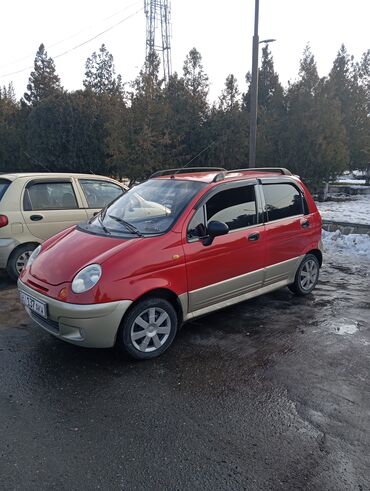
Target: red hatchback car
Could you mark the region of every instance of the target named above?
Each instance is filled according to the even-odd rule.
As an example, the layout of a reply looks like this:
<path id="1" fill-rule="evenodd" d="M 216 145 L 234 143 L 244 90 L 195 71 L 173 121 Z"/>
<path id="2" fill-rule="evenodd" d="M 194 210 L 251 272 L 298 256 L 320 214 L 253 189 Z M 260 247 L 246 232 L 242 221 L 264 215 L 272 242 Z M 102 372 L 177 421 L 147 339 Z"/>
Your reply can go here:
<path id="1" fill-rule="evenodd" d="M 321 236 L 321 217 L 309 192 L 299 178 L 283 168 L 262 168 L 227 171 L 219 168 L 195 168 L 161 171 L 114 201 L 90 221 L 70 228 L 49 239 L 34 251 L 18 282 L 21 300 L 31 318 L 49 333 L 68 342 L 87 347 L 111 347 L 116 344 L 127 353 L 138 359 L 153 358 L 163 353 L 172 343 L 181 324 L 194 318 L 285 286 L 298 295 L 310 294 L 317 282 L 322 259 Z"/>

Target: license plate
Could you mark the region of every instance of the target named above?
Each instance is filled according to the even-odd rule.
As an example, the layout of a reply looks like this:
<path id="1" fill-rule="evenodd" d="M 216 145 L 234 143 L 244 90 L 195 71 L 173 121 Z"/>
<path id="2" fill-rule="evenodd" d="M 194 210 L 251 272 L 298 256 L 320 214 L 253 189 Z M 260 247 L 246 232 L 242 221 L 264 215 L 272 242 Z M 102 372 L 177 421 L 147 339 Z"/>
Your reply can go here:
<path id="1" fill-rule="evenodd" d="M 27 307 L 32 311 L 46 319 L 47 317 L 47 304 L 36 299 L 22 291 L 19 292 L 20 296 L 20 299 L 21 303 Z"/>

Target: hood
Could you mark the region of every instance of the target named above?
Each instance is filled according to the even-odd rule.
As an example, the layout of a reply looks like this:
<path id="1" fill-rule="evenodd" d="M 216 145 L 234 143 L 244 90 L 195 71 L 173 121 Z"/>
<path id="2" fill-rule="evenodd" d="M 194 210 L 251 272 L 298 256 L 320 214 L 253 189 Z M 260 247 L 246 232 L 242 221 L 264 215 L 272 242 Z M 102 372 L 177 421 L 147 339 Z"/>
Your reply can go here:
<path id="1" fill-rule="evenodd" d="M 40 254 L 30 268 L 30 275 L 41 281 L 54 286 L 72 281 L 76 273 L 88 265 L 94 263 L 102 264 L 109 258 L 125 249 L 131 248 L 141 238 L 124 239 L 105 236 L 98 236 L 86 233 L 77 229 L 76 228 L 59 240 L 45 243 Z"/>

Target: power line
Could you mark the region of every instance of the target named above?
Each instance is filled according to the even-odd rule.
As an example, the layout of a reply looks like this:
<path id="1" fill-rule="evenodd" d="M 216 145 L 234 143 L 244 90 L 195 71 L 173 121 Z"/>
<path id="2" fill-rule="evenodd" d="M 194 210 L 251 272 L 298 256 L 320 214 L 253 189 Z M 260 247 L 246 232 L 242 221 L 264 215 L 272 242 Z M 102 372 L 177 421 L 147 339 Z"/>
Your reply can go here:
<path id="1" fill-rule="evenodd" d="M 108 16 L 89 26 L 84 28 L 77 32 L 63 39 L 52 44 L 47 46 L 49 49 L 57 46 L 76 37 L 86 31 L 94 27 L 99 24 L 108 20 L 114 17 L 132 7 L 138 5 L 142 1 L 136 1 L 132 3 L 119 11 L 115 12 L 115 13 Z M 0 65 L 0 69 L 14 65 L 30 58 L 34 56 L 34 52 L 28 55 L 21 58 L 2 65 Z"/>
<path id="2" fill-rule="evenodd" d="M 142 6 L 140 9 L 133 13 L 111 26 L 92 37 L 81 43 L 57 55 L 51 58 L 55 59 L 59 58 L 85 45 L 94 40 L 128 20 L 136 15 L 143 10 Z M 12 72 L 5 74 L 0 75 L 0 78 L 3 78 L 17 74 L 34 68 L 33 65 L 22 69 Z"/>

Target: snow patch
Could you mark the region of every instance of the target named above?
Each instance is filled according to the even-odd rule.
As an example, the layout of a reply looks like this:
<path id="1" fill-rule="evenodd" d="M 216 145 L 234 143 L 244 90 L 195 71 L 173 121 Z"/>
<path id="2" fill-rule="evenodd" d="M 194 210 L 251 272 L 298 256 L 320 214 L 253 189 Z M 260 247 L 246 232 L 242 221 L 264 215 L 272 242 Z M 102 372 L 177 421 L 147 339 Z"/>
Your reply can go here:
<path id="1" fill-rule="evenodd" d="M 356 185 L 365 185 L 366 181 L 365 179 L 353 179 L 342 177 L 340 178 L 338 178 L 336 182 L 337 182 L 341 184 Z"/>
<path id="2" fill-rule="evenodd" d="M 337 325 L 336 323 L 334 330 L 335 334 L 342 335 L 349 335 L 354 334 L 359 331 L 358 324 L 358 322 L 353 320 L 347 319 L 342 319 Z"/>
<path id="3" fill-rule="evenodd" d="M 363 196 L 356 196 L 351 199 L 343 201 L 325 201 L 327 202 L 316 203 L 317 206 L 323 219 L 338 222 L 343 222 L 363 224 L 370 224 L 370 195 Z"/>
<path id="4" fill-rule="evenodd" d="M 366 234 L 350 234 L 346 235 L 342 234 L 340 230 L 336 230 L 335 232 L 330 232 L 323 230 L 322 233 L 322 237 L 324 245 L 325 250 L 329 252 L 335 252 L 357 254 L 357 255 L 366 256 L 370 259 L 370 236 Z"/>

